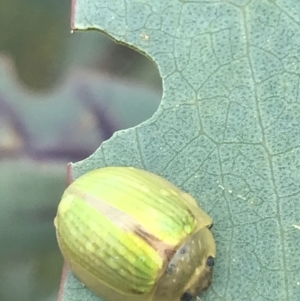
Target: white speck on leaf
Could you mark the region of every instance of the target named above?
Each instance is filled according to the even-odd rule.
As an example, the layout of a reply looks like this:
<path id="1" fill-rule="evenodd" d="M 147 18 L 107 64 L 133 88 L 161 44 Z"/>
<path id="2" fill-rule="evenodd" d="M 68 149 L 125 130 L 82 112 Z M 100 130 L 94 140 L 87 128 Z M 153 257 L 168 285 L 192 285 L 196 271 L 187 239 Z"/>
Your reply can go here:
<path id="1" fill-rule="evenodd" d="M 300 230 L 300 225 L 294 224 L 293 223 L 293 227 L 299 230 Z"/>
<path id="2" fill-rule="evenodd" d="M 145 33 L 143 33 L 140 35 L 141 37 L 144 41 L 148 41 L 149 39 L 149 35 Z"/>

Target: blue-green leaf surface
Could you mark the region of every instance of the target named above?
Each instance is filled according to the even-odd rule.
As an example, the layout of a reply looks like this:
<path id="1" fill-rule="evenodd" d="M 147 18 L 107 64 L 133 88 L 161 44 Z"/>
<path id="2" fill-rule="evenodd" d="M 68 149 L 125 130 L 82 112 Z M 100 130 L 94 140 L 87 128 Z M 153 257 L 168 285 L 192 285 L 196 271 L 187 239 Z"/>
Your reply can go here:
<path id="1" fill-rule="evenodd" d="M 233 0 L 229 1 L 139 0 L 77 0 L 74 10 L 73 28 L 79 30 L 95 28 L 145 53 L 155 61 L 162 77 L 164 92 L 161 105 L 156 114 L 149 120 L 137 127 L 117 133 L 89 158 L 72 166 L 75 177 L 97 167 L 108 165 L 133 165 L 161 174 L 193 195 L 214 219 L 213 232 L 217 242 L 217 257 L 212 287 L 200 297 L 205 301 L 269 301 L 273 300 L 288 301 L 300 300 L 300 110 L 299 87 L 300 61 L 300 4 L 298 0 Z M 100 300 L 86 289 L 69 272 L 62 301 Z"/>

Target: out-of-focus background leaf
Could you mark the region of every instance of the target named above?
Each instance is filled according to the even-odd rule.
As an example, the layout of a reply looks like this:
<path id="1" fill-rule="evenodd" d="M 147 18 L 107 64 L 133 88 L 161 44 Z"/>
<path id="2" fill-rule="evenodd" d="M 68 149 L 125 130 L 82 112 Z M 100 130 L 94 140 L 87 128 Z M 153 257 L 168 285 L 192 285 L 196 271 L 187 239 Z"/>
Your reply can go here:
<path id="1" fill-rule="evenodd" d="M 71 1 L 65 0 L 46 0 L 42 1 L 36 0 L 23 1 L 19 0 L 0 0 L 0 51 L 11 55 L 16 64 L 18 74 L 22 81 L 32 88 L 39 89 L 52 89 L 54 84 L 61 85 L 70 72 L 72 73 L 74 67 L 87 67 L 91 70 L 101 71 L 102 74 L 112 74 L 122 77 L 138 79 L 140 83 L 145 83 L 156 89 L 161 89 L 161 81 L 156 66 L 149 60 L 131 49 L 116 44 L 106 37 L 94 32 L 71 35 L 70 30 Z"/>
<path id="2" fill-rule="evenodd" d="M 89 158 L 73 165 L 73 173 L 75 177 L 100 166 L 111 165 L 133 165 L 161 174 L 195 196 L 201 205 L 214 219 L 213 232 L 217 242 L 217 254 L 212 287 L 200 297 L 207 301 L 257 301 L 278 300 L 291 301 L 300 300 L 300 233 L 299 229 L 300 215 L 299 199 L 300 195 L 300 101 L 299 97 L 300 9 L 299 0 L 269 0 L 194 1 L 162 0 L 143 1 L 77 0 L 74 28 L 83 29 L 94 27 L 108 33 L 118 40 L 128 43 L 146 53 L 156 61 L 163 79 L 164 89 L 162 104 L 153 118 L 135 128 L 119 132 L 106 142 Z M 61 297 L 62 301 L 99 300 L 69 272 Z"/>
<path id="3" fill-rule="evenodd" d="M 80 160 L 92 154 L 99 145 L 117 130 L 134 126 L 151 117 L 158 107 L 161 96 L 161 82 L 156 65 L 144 56 L 133 50 L 117 44 L 106 36 L 96 32 L 70 34 L 70 1 L 63 0 L 43 1 L 0 0 L 0 195 L 0 301 L 55 301 L 57 297 L 62 266 L 61 256 L 57 246 L 53 224 L 56 208 L 67 182 L 66 168 L 67 162 Z"/>

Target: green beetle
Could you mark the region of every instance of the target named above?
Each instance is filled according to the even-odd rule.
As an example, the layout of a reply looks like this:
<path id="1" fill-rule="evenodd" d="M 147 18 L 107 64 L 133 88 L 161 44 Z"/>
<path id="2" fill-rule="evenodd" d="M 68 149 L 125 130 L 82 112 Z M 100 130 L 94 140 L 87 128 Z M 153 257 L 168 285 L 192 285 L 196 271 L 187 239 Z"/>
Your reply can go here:
<path id="1" fill-rule="evenodd" d="M 54 223 L 56 228 L 58 242 L 63 256 L 76 276 L 91 290 L 108 301 L 188 301 L 210 286 L 216 251 L 215 241 L 211 232 L 212 220 L 197 204 L 194 198 L 163 178 L 147 171 L 130 167 L 106 167 L 91 171 L 75 180 L 66 190 L 62 197 Z"/>

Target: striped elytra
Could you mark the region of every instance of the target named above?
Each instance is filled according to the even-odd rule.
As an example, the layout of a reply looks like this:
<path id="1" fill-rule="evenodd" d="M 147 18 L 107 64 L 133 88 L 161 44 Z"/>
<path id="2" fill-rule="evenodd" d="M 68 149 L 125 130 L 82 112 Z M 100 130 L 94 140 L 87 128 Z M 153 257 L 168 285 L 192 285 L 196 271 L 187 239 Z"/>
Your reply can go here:
<path id="1" fill-rule="evenodd" d="M 188 301 L 210 286 L 216 250 L 214 239 L 211 230 L 212 220 L 208 214 L 200 208 L 194 198 L 163 178 L 147 171 L 130 167 L 105 167 L 91 171 L 75 180 L 65 191 L 60 202 L 55 220 L 55 224 L 58 242 L 63 256 L 76 276 L 91 290 L 108 301 Z"/>

